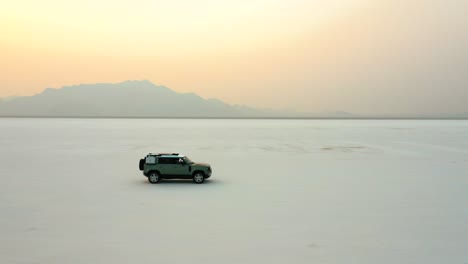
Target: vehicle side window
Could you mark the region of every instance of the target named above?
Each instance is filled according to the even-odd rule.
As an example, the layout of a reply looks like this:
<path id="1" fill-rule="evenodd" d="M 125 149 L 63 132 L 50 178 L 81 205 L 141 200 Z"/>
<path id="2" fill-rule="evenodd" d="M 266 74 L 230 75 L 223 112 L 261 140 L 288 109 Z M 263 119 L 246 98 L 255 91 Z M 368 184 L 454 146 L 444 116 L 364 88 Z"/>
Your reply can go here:
<path id="1" fill-rule="evenodd" d="M 159 162 L 157 163 L 162 164 L 172 164 L 171 161 L 171 159 L 169 158 L 159 158 L 158 160 Z"/>
<path id="2" fill-rule="evenodd" d="M 156 162 L 156 158 L 153 156 L 148 156 L 147 155 L 146 160 L 145 162 L 148 164 L 155 164 Z"/>
<path id="3" fill-rule="evenodd" d="M 178 158 L 167 158 L 169 157 L 163 158 L 159 157 L 158 159 L 158 163 L 161 164 L 181 164 L 180 160 L 182 160 L 182 164 L 183 162 L 183 160 L 182 159 L 177 157 Z"/>

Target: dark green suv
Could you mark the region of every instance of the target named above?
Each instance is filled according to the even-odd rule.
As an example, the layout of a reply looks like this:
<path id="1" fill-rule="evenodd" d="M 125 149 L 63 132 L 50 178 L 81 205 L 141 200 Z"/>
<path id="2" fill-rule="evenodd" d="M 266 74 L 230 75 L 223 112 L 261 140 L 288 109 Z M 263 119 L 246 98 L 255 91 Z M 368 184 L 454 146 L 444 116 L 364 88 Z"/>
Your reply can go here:
<path id="1" fill-rule="evenodd" d="M 145 158 L 140 160 L 139 164 L 139 168 L 152 184 L 158 183 L 162 179 L 193 179 L 194 183 L 200 184 L 204 182 L 204 180 L 210 177 L 212 173 L 211 166 L 205 163 L 200 163 L 194 162 L 184 155 L 181 155 L 177 153 L 156 153 L 158 154 L 149 153 Z"/>

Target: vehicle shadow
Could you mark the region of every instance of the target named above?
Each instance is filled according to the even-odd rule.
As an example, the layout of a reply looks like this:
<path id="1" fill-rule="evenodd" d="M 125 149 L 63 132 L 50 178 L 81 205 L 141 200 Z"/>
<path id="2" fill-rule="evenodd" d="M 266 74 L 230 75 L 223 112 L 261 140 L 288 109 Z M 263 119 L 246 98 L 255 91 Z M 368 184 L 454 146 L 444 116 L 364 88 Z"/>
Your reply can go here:
<path id="1" fill-rule="evenodd" d="M 220 185 L 224 183 L 221 180 L 207 179 L 201 184 L 196 184 L 190 179 L 164 179 L 160 180 L 157 184 L 152 184 L 145 179 L 141 179 L 143 180 L 138 181 L 138 184 L 151 186 L 152 185 L 158 186 L 159 185 L 173 186 L 178 185 L 191 185 L 195 186 L 212 185 Z"/>
<path id="2" fill-rule="evenodd" d="M 190 179 L 185 180 L 183 179 L 163 179 L 157 184 L 164 185 L 172 185 L 182 184 L 201 185 L 208 185 L 219 184 L 220 182 L 216 180 L 213 180 L 207 179 L 201 184 L 196 184 Z M 147 180 L 148 184 L 150 184 L 152 183 L 149 183 Z"/>

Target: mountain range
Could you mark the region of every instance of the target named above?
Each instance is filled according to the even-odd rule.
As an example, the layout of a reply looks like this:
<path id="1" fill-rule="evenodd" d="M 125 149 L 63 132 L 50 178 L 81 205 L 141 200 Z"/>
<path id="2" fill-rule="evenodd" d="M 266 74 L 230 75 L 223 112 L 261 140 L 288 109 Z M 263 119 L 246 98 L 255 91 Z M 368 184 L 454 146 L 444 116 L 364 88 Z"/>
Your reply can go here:
<path id="1" fill-rule="evenodd" d="M 315 117 L 311 114 L 289 111 L 267 110 L 228 104 L 216 99 L 205 99 L 193 93 L 178 93 L 164 86 L 156 85 L 146 80 L 141 81 L 126 81 L 119 83 L 82 84 L 55 89 L 48 88 L 41 93 L 32 96 L 12 97 L 0 101 L 0 116 L 17 117 L 132 117 L 145 118 L 156 117 L 179 118 L 242 118 L 263 117 L 267 118 L 280 117 Z M 321 117 L 346 118 L 352 117 L 350 113 L 342 112 L 322 114 Z"/>
<path id="2" fill-rule="evenodd" d="M 53 89 L 49 88 L 38 94 L 31 96 L 19 96 L 0 99 L 0 117 L 84 117 L 97 118 L 101 117 L 120 118 L 313 118 L 336 119 L 462 119 L 468 119 L 468 113 L 439 114 L 427 115 L 406 115 L 402 116 L 384 115 L 379 116 L 371 115 L 357 115 L 342 111 L 319 113 L 311 113 L 288 110 L 262 109 L 245 106 L 228 104 L 218 99 L 205 99 L 194 93 L 179 93 L 161 85 L 156 85 L 146 80 L 132 80 L 117 83 L 82 84 Z"/>

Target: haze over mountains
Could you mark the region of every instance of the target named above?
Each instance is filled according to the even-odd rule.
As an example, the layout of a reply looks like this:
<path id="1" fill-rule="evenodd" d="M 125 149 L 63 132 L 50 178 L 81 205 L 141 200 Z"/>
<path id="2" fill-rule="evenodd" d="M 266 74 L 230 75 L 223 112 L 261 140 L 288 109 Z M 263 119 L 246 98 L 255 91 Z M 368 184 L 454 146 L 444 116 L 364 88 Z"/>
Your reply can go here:
<path id="1" fill-rule="evenodd" d="M 305 117 L 309 114 L 286 111 L 262 110 L 244 106 L 230 105 L 216 99 L 205 99 L 193 93 L 178 93 L 166 87 L 153 84 L 148 81 L 127 81 L 115 84 L 107 83 L 67 86 L 60 89 L 46 89 L 42 93 L 32 96 L 8 98 L 0 101 L 0 116 L 37 117 L 189 117 L 229 117 L 233 118 L 240 117 Z M 344 112 L 328 113 L 328 117 L 347 117 L 351 115 Z"/>
<path id="2" fill-rule="evenodd" d="M 59 89 L 46 89 L 41 93 L 31 96 L 11 97 L 0 99 L 0 117 L 95 117 L 176 118 L 456 118 L 463 119 L 468 118 L 468 113 L 464 113 L 448 115 L 437 115 L 427 116 L 423 115 L 401 116 L 390 116 L 357 115 L 342 111 L 319 113 L 308 113 L 274 109 L 269 110 L 237 105 L 231 105 L 216 99 L 205 99 L 193 93 L 178 93 L 164 86 L 154 84 L 146 80 L 137 81 L 132 80 L 116 83 L 84 84 L 64 87 Z"/>

